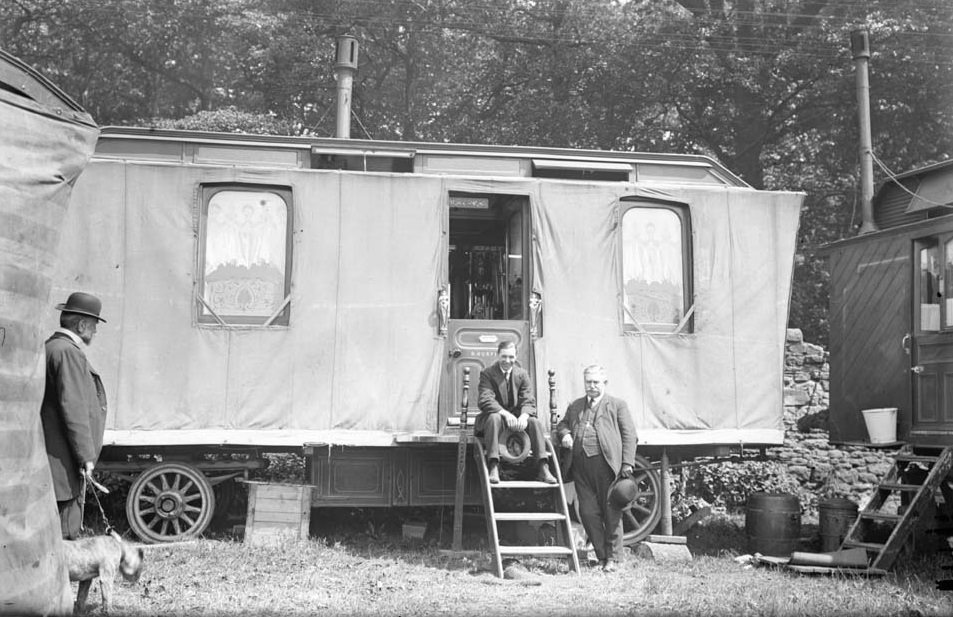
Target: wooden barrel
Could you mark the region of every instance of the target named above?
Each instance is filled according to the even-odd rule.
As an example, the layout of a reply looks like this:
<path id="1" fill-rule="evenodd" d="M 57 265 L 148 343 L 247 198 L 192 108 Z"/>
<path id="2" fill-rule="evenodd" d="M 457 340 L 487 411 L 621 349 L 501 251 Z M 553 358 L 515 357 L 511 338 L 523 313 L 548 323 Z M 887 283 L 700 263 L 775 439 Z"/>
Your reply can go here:
<path id="1" fill-rule="evenodd" d="M 819 527 L 821 542 L 821 552 L 827 552 L 834 551 L 839 549 L 851 526 L 858 516 L 858 505 L 846 498 L 827 498 L 819 500 L 818 504 L 819 512 Z"/>
<path id="2" fill-rule="evenodd" d="M 750 552 L 774 556 L 788 556 L 797 548 L 801 527 L 801 515 L 799 499 L 795 496 L 786 494 L 761 492 L 751 494 L 747 501 L 745 528 Z"/>
<path id="3" fill-rule="evenodd" d="M 62 221 L 66 211 L 71 187 L 93 151 L 98 129 L 85 113 L 80 116 L 67 109 L 50 109 L 46 103 L 56 96 L 41 96 L 44 81 L 14 58 L 0 52 L 0 85 L 14 81 L 17 89 L 31 93 L 32 99 L 0 87 L 0 184 L 0 410 L 0 547 L 0 614 L 69 614 L 73 604 L 62 550 L 60 527 L 39 416 L 45 377 L 43 342 L 51 314 L 50 289 Z"/>

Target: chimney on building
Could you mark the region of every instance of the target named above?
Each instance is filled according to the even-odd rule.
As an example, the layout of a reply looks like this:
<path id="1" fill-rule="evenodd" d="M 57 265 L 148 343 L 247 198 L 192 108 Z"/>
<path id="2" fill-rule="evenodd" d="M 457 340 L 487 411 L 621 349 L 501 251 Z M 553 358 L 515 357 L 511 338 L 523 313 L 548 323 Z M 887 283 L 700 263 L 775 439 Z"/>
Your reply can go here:
<path id="1" fill-rule="evenodd" d="M 352 98 L 353 78 L 358 66 L 358 43 L 356 38 L 347 35 L 337 37 L 336 48 L 335 76 L 337 84 L 337 96 L 336 137 L 344 139 L 350 139 L 351 102 Z"/>
<path id="2" fill-rule="evenodd" d="M 851 47 L 855 68 L 856 93 L 858 110 L 861 200 L 861 221 L 860 234 L 870 233 L 878 230 L 873 216 L 873 160 L 869 95 L 868 62 L 870 57 L 869 36 L 867 29 L 858 29 L 851 32 Z"/>

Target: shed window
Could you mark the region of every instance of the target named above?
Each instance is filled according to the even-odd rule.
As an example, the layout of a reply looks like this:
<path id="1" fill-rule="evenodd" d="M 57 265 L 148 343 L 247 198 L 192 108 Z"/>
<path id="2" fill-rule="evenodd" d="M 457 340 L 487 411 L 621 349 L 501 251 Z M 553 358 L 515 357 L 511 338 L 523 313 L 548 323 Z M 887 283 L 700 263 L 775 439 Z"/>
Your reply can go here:
<path id="1" fill-rule="evenodd" d="M 627 330 L 654 332 L 678 332 L 691 330 L 692 306 L 690 224 L 688 209 L 684 206 L 660 205 L 639 203 L 630 205 L 623 202 L 624 208 L 621 219 L 622 247 L 623 326 Z"/>
<path id="2" fill-rule="evenodd" d="M 292 223 L 291 192 L 285 188 L 232 186 L 207 186 L 203 188 L 203 204 L 200 228 L 201 244 L 199 264 L 200 275 L 198 315 L 200 323 L 259 325 L 287 325 L 289 316 L 290 267 L 291 263 L 290 242 Z"/>

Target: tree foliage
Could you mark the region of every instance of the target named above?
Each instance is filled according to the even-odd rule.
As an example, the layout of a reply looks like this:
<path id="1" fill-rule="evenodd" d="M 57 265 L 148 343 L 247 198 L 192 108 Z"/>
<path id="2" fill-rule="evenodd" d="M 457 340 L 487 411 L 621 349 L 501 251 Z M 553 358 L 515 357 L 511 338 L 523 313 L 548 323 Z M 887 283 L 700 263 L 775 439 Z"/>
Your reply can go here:
<path id="1" fill-rule="evenodd" d="M 334 37 L 347 33 L 360 40 L 360 67 L 355 83 L 352 135 L 380 139 L 516 144 L 709 154 L 757 187 L 803 191 L 808 195 L 802 217 L 791 321 L 816 342 L 826 341 L 826 277 L 817 247 L 854 233 L 859 223 L 854 73 L 848 42 L 851 29 L 866 26 L 871 35 L 871 107 L 879 178 L 950 157 L 953 142 L 953 5 L 945 0 L 466 0 L 8 0 L 0 5 L 0 40 L 7 50 L 40 69 L 79 101 L 102 124 L 142 124 L 256 132 L 330 135 L 335 125 Z"/>

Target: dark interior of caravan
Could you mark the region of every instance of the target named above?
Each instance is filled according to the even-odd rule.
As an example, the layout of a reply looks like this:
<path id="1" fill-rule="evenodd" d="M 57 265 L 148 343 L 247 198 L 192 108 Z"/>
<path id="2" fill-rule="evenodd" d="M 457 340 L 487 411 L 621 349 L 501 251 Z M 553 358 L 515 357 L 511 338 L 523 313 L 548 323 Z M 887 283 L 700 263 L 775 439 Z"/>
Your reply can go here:
<path id="1" fill-rule="evenodd" d="M 524 196 L 450 193 L 449 251 L 450 319 L 510 320 L 525 320 L 527 315 L 529 270 L 528 237 L 528 198 Z"/>

